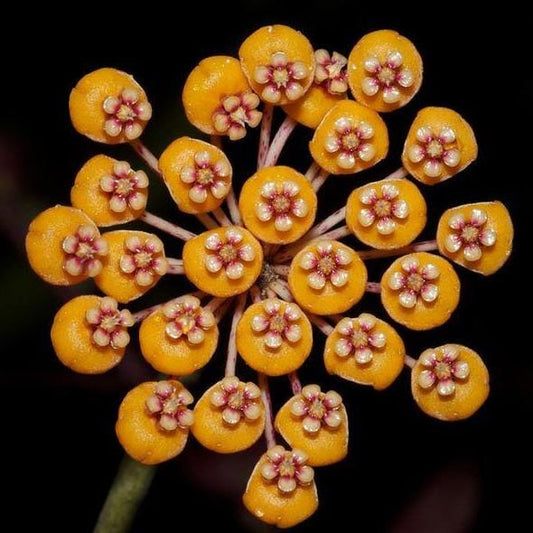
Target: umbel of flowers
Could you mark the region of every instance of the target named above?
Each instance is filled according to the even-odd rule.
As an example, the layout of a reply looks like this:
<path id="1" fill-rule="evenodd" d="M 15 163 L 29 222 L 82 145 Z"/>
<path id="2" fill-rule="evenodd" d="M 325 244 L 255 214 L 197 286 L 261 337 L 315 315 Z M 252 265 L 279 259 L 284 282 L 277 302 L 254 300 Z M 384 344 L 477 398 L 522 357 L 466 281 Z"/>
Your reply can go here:
<path id="1" fill-rule="evenodd" d="M 43 280 L 56 285 L 71 285 L 93 277 L 96 294 L 76 297 L 58 310 L 50 333 L 60 361 L 77 372 L 96 375 L 120 364 L 137 323 L 141 350 L 146 362 L 165 378 L 137 385 L 121 402 L 116 427 L 118 439 L 131 458 L 150 465 L 171 459 L 183 451 L 190 431 L 209 450 L 229 454 L 250 447 L 265 433 L 267 448 L 252 473 L 242 500 L 251 513 L 266 522 L 289 528 L 310 516 L 319 505 L 314 469 L 342 460 L 348 452 L 348 416 L 342 396 L 313 383 L 302 386 L 296 372 L 325 334 L 324 363 L 327 371 L 344 379 L 381 390 L 389 386 L 406 366 L 411 371 L 412 397 L 427 415 L 449 421 L 467 418 L 480 408 L 489 393 L 488 371 L 478 353 L 454 342 L 424 350 L 418 360 L 410 356 L 390 320 L 417 331 L 443 326 L 460 302 L 460 282 L 454 263 L 487 276 L 502 267 L 511 252 L 513 227 L 506 207 L 496 200 L 451 207 L 441 215 L 434 241 L 414 242 L 425 226 L 427 206 L 421 190 L 453 177 L 477 159 L 477 143 L 471 127 L 455 110 L 428 106 L 417 113 L 405 138 L 401 168 L 381 181 L 363 182 L 357 174 L 376 165 L 387 156 L 390 141 L 384 116 L 412 100 L 422 84 L 422 59 L 411 41 L 389 29 L 366 34 L 346 57 L 338 52 L 314 48 L 305 36 L 290 27 L 275 25 L 261 28 L 245 39 L 237 57 L 216 56 L 203 59 L 188 76 L 182 96 L 187 117 L 207 138 L 175 138 L 157 159 L 139 139 L 150 121 L 152 108 L 143 89 L 129 74 L 107 67 L 85 75 L 71 92 L 70 115 L 75 129 L 96 142 L 108 144 L 129 143 L 147 164 L 152 179 L 162 179 L 179 210 L 198 218 L 207 230 L 197 235 L 147 211 L 149 176 L 135 164 L 99 154 L 85 163 L 75 178 L 69 206 L 52 206 L 31 222 L 25 243 L 31 267 Z M 230 331 L 225 374 L 196 401 L 179 380 L 205 366 L 218 348 L 220 320 L 233 307 Z M 233 165 L 223 151 L 223 143 L 248 136 L 255 127 L 260 133 L 256 172 L 244 181 L 239 199 L 232 187 Z M 198 289 L 187 295 L 172 294 L 160 305 L 130 313 L 129 306 L 167 275 L 184 275 Z M 354 189 L 345 206 L 323 220 L 316 222 L 317 194 L 324 183 L 342 176 L 353 181 Z M 275 164 L 284 145 L 298 123 L 315 131 L 309 145 L 311 161 L 294 168 Z M 162 241 L 153 232 L 102 229 L 138 219 L 185 242 L 182 258 L 168 257 Z M 268 378 L 288 375 L 293 394 L 274 417 L 270 401 Z M 365 260 L 398 255 L 378 281 L 368 281 Z M 365 312 L 364 295 L 379 292 L 385 312 L 379 317 Z M 257 382 L 241 380 L 237 373 L 238 356 L 258 374 Z M 287 115 L 276 134 L 270 135 L 274 109 Z"/>

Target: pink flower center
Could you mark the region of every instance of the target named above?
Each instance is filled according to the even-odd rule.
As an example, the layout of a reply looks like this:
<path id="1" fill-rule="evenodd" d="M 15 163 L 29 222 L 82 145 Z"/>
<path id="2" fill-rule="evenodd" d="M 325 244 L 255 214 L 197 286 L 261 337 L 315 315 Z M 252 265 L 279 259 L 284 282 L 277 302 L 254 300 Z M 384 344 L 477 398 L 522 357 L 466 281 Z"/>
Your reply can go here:
<path id="1" fill-rule="evenodd" d="M 324 49 L 315 50 L 315 59 L 316 63 L 315 76 L 315 83 L 322 86 L 330 93 L 336 95 L 344 94 L 347 90 L 347 73 L 346 71 L 347 59 L 339 53 L 335 52 L 331 55 Z"/>
<path id="2" fill-rule="evenodd" d="M 136 283 L 141 286 L 148 286 L 152 284 L 156 275 L 161 276 L 167 272 L 168 264 L 164 256 L 163 246 L 160 240 L 150 236 L 143 241 L 137 236 L 133 236 L 126 239 L 124 244 L 125 248 L 125 253 L 121 256 L 119 264 L 121 271 L 126 274 L 131 274 L 135 276 Z"/>
<path id="3" fill-rule="evenodd" d="M 288 81 L 292 78 L 287 68 L 278 67 L 272 70 L 272 74 L 272 78 L 271 78 L 273 82 L 278 88 L 287 86 Z"/>
<path id="4" fill-rule="evenodd" d="M 232 409 L 236 409 L 241 410 L 244 404 L 245 398 L 244 400 L 244 396 L 240 391 L 234 393 L 230 395 L 228 400 L 228 404 Z"/>
<path id="5" fill-rule="evenodd" d="M 363 190 L 360 196 L 360 201 L 365 207 L 360 210 L 358 214 L 358 221 L 364 227 L 369 227 L 376 223 L 376 230 L 382 235 L 387 235 L 391 234 L 396 230 L 397 224 L 397 219 L 400 220 L 407 218 L 409 211 L 409 207 L 406 201 L 400 198 L 400 192 L 397 186 L 391 183 L 386 183 L 381 186 L 379 193 L 377 188 L 373 187 Z"/>
<path id="6" fill-rule="evenodd" d="M 119 178 L 116 183 L 115 190 L 116 193 L 121 196 L 128 196 L 135 188 L 135 182 L 129 178 Z"/>
<path id="7" fill-rule="evenodd" d="M 308 408 L 308 414 L 312 417 L 318 419 L 322 419 L 327 412 L 327 410 L 323 402 L 323 397 L 318 398 L 311 403 Z"/>
<path id="8" fill-rule="evenodd" d="M 199 299 L 190 295 L 186 295 L 164 305 L 162 311 L 168 322 L 166 326 L 166 334 L 172 339 L 180 339 L 184 335 L 191 344 L 200 344 L 205 339 L 205 333 L 213 327 L 216 321 L 213 313 L 202 308 Z"/>
<path id="9" fill-rule="evenodd" d="M 308 70 L 305 64 L 300 61 L 289 62 L 285 52 L 277 52 L 271 55 L 271 64 L 257 67 L 254 73 L 254 81 L 261 85 L 265 86 L 261 93 L 262 98 L 266 101 L 273 104 L 279 103 L 283 95 L 290 101 L 298 99 L 304 94 L 304 89 L 300 82 L 307 77 Z"/>
<path id="10" fill-rule="evenodd" d="M 256 204 L 255 212 L 258 219 L 263 222 L 274 220 L 274 226 L 278 231 L 285 232 L 290 230 L 293 225 L 293 218 L 304 218 L 308 213 L 309 207 L 306 201 L 299 196 L 300 192 L 300 188 L 295 182 L 291 181 L 277 182 L 272 181 L 264 184 L 261 189 L 261 201 Z"/>
<path id="11" fill-rule="evenodd" d="M 240 422 L 243 417 L 250 421 L 256 420 L 262 413 L 260 401 L 261 390 L 252 382 L 245 383 L 241 382 L 235 377 L 226 377 L 213 392 L 210 399 L 213 406 L 222 410 L 222 417 L 225 422 L 231 425 L 235 425 Z"/>
<path id="12" fill-rule="evenodd" d="M 397 51 L 393 51 L 388 54 L 384 63 L 381 63 L 376 56 L 370 56 L 365 60 L 364 67 L 367 74 L 362 83 L 362 92 L 368 96 L 375 96 L 381 89 L 382 93 L 382 98 L 385 103 L 393 104 L 399 101 L 401 97 L 401 90 L 411 87 L 414 82 L 414 76 L 410 69 L 403 65 L 403 57 L 401 53 Z"/>
<path id="13" fill-rule="evenodd" d="M 468 219 L 463 215 L 459 213 L 450 218 L 448 225 L 452 232 L 446 237 L 445 244 L 446 249 L 451 253 L 459 252 L 462 248 L 464 259 L 470 262 L 478 261 L 482 256 L 483 248 L 493 246 L 496 241 L 496 231 L 488 225 L 488 217 L 485 211 L 475 208 L 471 212 Z"/>
<path id="14" fill-rule="evenodd" d="M 466 225 L 462 231 L 461 236 L 466 243 L 472 243 L 477 241 L 479 234 L 479 230 L 477 227 L 470 225 Z"/>
<path id="15" fill-rule="evenodd" d="M 432 139 L 426 146 L 426 153 L 430 158 L 439 159 L 441 158 L 444 152 L 443 143 L 439 140 Z"/>
<path id="16" fill-rule="evenodd" d="M 152 261 L 152 252 L 148 250 L 142 249 L 133 255 L 135 263 L 138 269 L 145 269 L 151 265 Z"/>
<path id="17" fill-rule="evenodd" d="M 386 344 L 386 339 L 385 334 L 376 329 L 377 320 L 374 316 L 367 313 L 363 313 L 357 319 L 343 318 L 337 325 L 335 330 L 340 337 L 335 344 L 335 352 L 338 357 L 345 358 L 354 355 L 355 362 L 362 365 L 366 365 L 372 361 L 374 356 L 374 351 L 383 348 Z"/>
<path id="18" fill-rule="evenodd" d="M 447 379 L 452 375 L 452 371 L 451 364 L 447 362 L 443 361 L 436 363 L 434 367 L 434 372 L 436 376 L 439 380 Z"/>
<path id="19" fill-rule="evenodd" d="M 110 209 L 117 213 L 124 212 L 128 206 L 135 210 L 145 209 L 147 198 L 148 176 L 142 171 L 133 171 L 128 163 L 122 161 L 114 164 L 112 173 L 101 178 L 100 183 L 100 189 L 110 195 L 109 204 Z"/>
<path id="20" fill-rule="evenodd" d="M 236 228 L 231 228 L 226 230 L 222 237 L 215 233 L 211 235 L 206 239 L 204 247 L 209 252 L 204 259 L 204 264 L 207 270 L 212 273 L 216 273 L 224 268 L 226 276 L 230 279 L 240 279 L 244 274 L 244 263 L 253 261 L 255 257 L 255 251 L 251 245 L 243 242 L 244 236 L 242 232 Z"/>
<path id="21" fill-rule="evenodd" d="M 283 214 L 289 211 L 291 203 L 290 199 L 283 195 L 276 195 L 271 204 L 274 210 L 278 214 Z"/>
<path id="22" fill-rule="evenodd" d="M 208 151 L 200 151 L 195 153 L 194 158 L 194 164 L 183 168 L 180 175 L 181 181 L 186 184 L 190 185 L 189 194 L 189 198 L 196 203 L 203 203 L 207 200 L 209 192 L 216 199 L 223 199 L 229 191 L 230 186 L 229 182 L 231 169 L 227 162 L 221 159 L 214 161 L 211 155 Z"/>
<path id="23" fill-rule="evenodd" d="M 343 268 L 352 262 L 352 254 L 346 248 L 340 248 L 334 249 L 333 244 L 329 241 L 324 241 L 316 244 L 316 251 L 309 251 L 303 254 L 300 260 L 300 267 L 311 272 L 307 276 L 308 285 L 313 289 L 320 290 L 324 288 L 326 282 L 330 282 L 335 287 L 343 287 L 348 281 L 348 271 Z"/>
<path id="24" fill-rule="evenodd" d="M 136 118 L 137 114 L 130 104 L 120 103 L 118 110 L 115 114 L 119 121 L 123 122 L 127 122 L 131 121 Z"/>
<path id="25" fill-rule="evenodd" d="M 286 326 L 287 326 L 287 322 L 283 316 L 279 315 L 278 315 L 271 318 L 269 326 L 270 330 L 274 332 L 279 333 L 283 332 Z"/>
<path id="26" fill-rule="evenodd" d="M 219 256 L 226 266 L 231 263 L 237 258 L 237 250 L 235 246 L 231 244 L 227 243 L 222 246 L 219 252 Z"/>
<path id="27" fill-rule="evenodd" d="M 99 236 L 99 232 L 94 228 L 88 225 L 79 227 L 75 234 L 65 237 L 62 244 L 62 248 L 65 254 L 65 260 L 63 266 L 64 270 L 69 274 L 73 276 L 87 275 L 93 277 L 99 274 L 102 269 L 102 263 L 99 258 L 107 255 L 108 251 L 107 241 Z"/>
<path id="28" fill-rule="evenodd" d="M 470 369 L 468 363 L 460 358 L 460 349 L 455 345 L 445 345 L 439 348 L 426 350 L 419 358 L 419 363 L 425 369 L 420 372 L 418 379 L 418 385 L 424 389 L 429 389 L 436 387 L 437 393 L 441 396 L 451 396 L 455 391 L 457 382 L 462 382 L 467 379 L 470 373 Z"/>
<path id="29" fill-rule="evenodd" d="M 333 132 L 326 138 L 324 146 L 325 150 L 332 154 L 337 154 L 336 161 L 337 165 L 344 169 L 352 169 L 356 164 L 357 159 L 366 162 L 370 161 L 375 155 L 375 147 L 370 141 L 374 136 L 374 130 L 370 125 L 362 121 L 357 124 L 351 116 L 346 116 L 338 119 L 335 123 Z"/>
<path id="30" fill-rule="evenodd" d="M 197 183 L 204 186 L 210 185 L 212 184 L 215 177 L 215 174 L 211 168 L 207 167 L 208 168 L 200 168 L 198 171 Z"/>
<path id="31" fill-rule="evenodd" d="M 220 106 L 213 115 L 213 124 L 216 131 L 220 134 L 228 135 L 231 140 L 237 140 L 243 138 L 246 134 L 246 126 L 255 127 L 260 123 L 263 114 L 257 110 L 260 101 L 256 94 L 250 91 L 239 94 L 227 96 L 222 98 Z"/>
<path id="32" fill-rule="evenodd" d="M 120 316 L 118 311 L 111 313 L 107 316 L 104 315 L 100 323 L 101 328 L 108 332 L 112 332 L 120 323 Z"/>
<path id="33" fill-rule="evenodd" d="M 262 306 L 262 312 L 253 316 L 251 323 L 251 327 L 254 332 L 264 334 L 263 340 L 266 347 L 273 350 L 280 348 L 284 340 L 293 344 L 299 342 L 302 336 L 301 328 L 298 324 L 302 314 L 300 308 L 295 304 L 286 304 L 283 310 L 281 301 L 274 299 L 268 299 L 263 301 Z"/>
<path id="34" fill-rule="evenodd" d="M 267 451 L 261 470 L 262 477 L 267 481 L 272 482 L 277 481 L 278 489 L 285 494 L 293 492 L 299 486 L 307 486 L 314 480 L 314 473 L 313 469 L 305 464 L 307 461 L 307 456 L 303 451 L 297 450 L 287 451 L 281 446 L 275 446 Z"/>
<path id="35" fill-rule="evenodd" d="M 317 268 L 320 273 L 329 278 L 334 271 L 337 266 L 334 253 L 329 254 L 320 258 L 317 264 Z"/>
<path id="36" fill-rule="evenodd" d="M 381 68 L 377 74 L 377 78 L 383 85 L 388 86 L 394 82 L 396 78 L 396 74 L 395 70 L 387 66 Z"/>
<path id="37" fill-rule="evenodd" d="M 347 132 L 340 135 L 341 143 L 342 146 L 346 151 L 351 152 L 355 151 L 359 147 L 360 141 L 357 132 L 352 130 L 348 130 Z"/>
<path id="38" fill-rule="evenodd" d="M 151 105 L 147 102 L 139 102 L 141 95 L 137 89 L 133 88 L 125 88 L 118 97 L 110 96 L 105 99 L 102 106 L 107 117 L 104 123 L 104 131 L 111 137 L 118 137 L 123 131 L 127 139 L 132 140 L 140 136 L 143 130 L 143 123 L 147 121 L 151 118 L 152 112 Z"/>
<path id="39" fill-rule="evenodd" d="M 105 347 L 109 345 L 115 349 L 125 348 L 131 339 L 126 329 L 134 324 L 134 320 L 131 314 L 128 310 L 119 311 L 116 300 L 109 297 L 105 297 L 101 299 L 98 307 L 90 308 L 86 313 L 86 320 L 93 330 L 92 339 L 95 344 L 100 347 Z"/>
<path id="40" fill-rule="evenodd" d="M 436 178 L 440 177 L 446 167 L 452 169 L 458 166 L 461 160 L 461 153 L 457 144 L 455 131 L 450 126 L 443 126 L 436 134 L 430 126 L 423 126 L 417 130 L 416 135 L 417 144 L 410 146 L 407 151 L 408 159 L 413 163 L 423 163 L 423 170 L 425 175 L 432 178 Z"/>
<path id="41" fill-rule="evenodd" d="M 302 419 L 302 424 L 305 431 L 309 433 L 317 433 L 323 425 L 331 429 L 338 428 L 342 421 L 341 411 L 342 403 L 342 399 L 339 394 L 333 391 L 323 393 L 318 385 L 307 385 L 302 390 L 301 394 L 297 395 L 291 404 L 290 408 L 292 415 Z"/>
<path id="42" fill-rule="evenodd" d="M 375 212 L 378 217 L 385 217 L 390 215 L 392 206 L 391 202 L 385 199 L 380 199 L 375 203 L 374 208 Z"/>
<path id="43" fill-rule="evenodd" d="M 296 471 L 296 466 L 291 456 L 286 456 L 277 466 L 280 477 L 285 477 L 294 478 Z"/>
<path id="44" fill-rule="evenodd" d="M 390 289 L 399 291 L 399 302 L 403 307 L 412 308 L 416 305 L 419 297 L 426 303 L 430 303 L 436 300 L 439 294 L 439 288 L 434 282 L 439 277 L 440 273 L 439 269 L 431 263 L 421 266 L 416 258 L 408 256 L 401 262 L 402 272 L 395 272 L 389 277 L 388 284 Z"/>
<path id="45" fill-rule="evenodd" d="M 423 277 L 417 272 L 415 272 L 408 275 L 406 283 L 406 287 L 415 292 L 419 293 L 424 285 L 425 281 Z"/>
<path id="46" fill-rule="evenodd" d="M 158 424 L 161 429 L 168 431 L 172 431 L 178 428 L 186 429 L 191 426 L 194 420 L 193 412 L 186 407 L 194 401 L 192 396 L 185 388 L 178 392 L 175 386 L 169 381 L 159 381 L 154 389 L 154 393 L 147 398 L 146 405 L 147 411 L 158 420 Z"/>
<path id="47" fill-rule="evenodd" d="M 366 332 L 361 329 L 355 329 L 353 334 L 352 337 L 352 342 L 354 347 L 357 348 L 362 348 L 367 346 L 368 344 L 368 336 Z"/>

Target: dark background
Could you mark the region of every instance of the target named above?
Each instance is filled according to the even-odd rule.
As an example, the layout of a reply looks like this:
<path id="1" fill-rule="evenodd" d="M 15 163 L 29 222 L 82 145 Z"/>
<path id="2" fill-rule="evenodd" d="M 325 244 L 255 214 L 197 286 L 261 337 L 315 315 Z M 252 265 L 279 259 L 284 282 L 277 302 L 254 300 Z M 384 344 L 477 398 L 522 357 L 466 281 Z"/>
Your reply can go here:
<path id="1" fill-rule="evenodd" d="M 347 54 L 362 35 L 375 29 L 394 28 L 413 40 L 424 58 L 425 77 L 421 92 L 406 108 L 384 117 L 390 129 L 391 149 L 388 160 L 356 178 L 330 180 L 322 189 L 322 216 L 341 206 L 354 185 L 377 179 L 398 167 L 404 136 L 419 107 L 443 105 L 461 112 L 475 129 L 480 149 L 479 159 L 459 176 L 433 188 L 423 188 L 431 215 L 423 238 L 432 238 L 442 210 L 463 202 L 499 199 L 507 205 L 516 224 L 515 249 L 506 267 L 488 279 L 457 267 L 463 284 L 461 305 L 447 324 L 430 332 L 414 333 L 398 327 L 413 357 L 429 346 L 461 341 L 481 353 L 491 373 L 491 396 L 479 413 L 467 421 L 452 424 L 435 421 L 419 411 L 411 398 L 407 371 L 387 390 L 380 393 L 325 375 L 321 360 L 323 337 L 315 332 L 316 349 L 300 373 L 303 380 L 339 390 L 347 404 L 351 427 L 349 459 L 316 472 L 321 508 L 297 530 L 314 531 L 335 527 L 364 531 L 435 532 L 483 531 L 499 526 L 519 526 L 527 511 L 518 500 L 532 491 L 517 487 L 517 478 L 529 487 L 531 463 L 525 433 L 531 420 L 533 370 L 526 322 L 529 318 L 530 278 L 524 267 L 529 227 L 526 219 L 531 179 L 531 48 L 524 31 L 531 17 L 510 4 L 474 15 L 463 14 L 459 3 L 400 5 L 396 9 L 380 4 L 332 0 L 323 2 L 226 2 L 215 9 L 198 3 L 176 17 L 150 3 L 139 10 L 120 5 L 79 4 L 67 21 L 55 22 L 53 10 L 5 13 L 4 24 L 14 28 L 15 37 L 0 36 L 3 53 L 2 105 L 0 111 L 0 240 L 3 251 L 0 269 L 2 364 L 1 381 L 5 486 L 9 494 L 2 518 L 16 520 L 16 531 L 39 525 L 58 531 L 90 532 L 123 453 L 113 433 L 117 408 L 126 391 L 153 375 L 133 343 L 119 368 L 96 378 L 76 375 L 57 362 L 49 343 L 49 329 L 56 309 L 73 295 L 94 290 L 90 283 L 67 290 L 46 286 L 28 268 L 22 243 L 28 223 L 40 211 L 57 203 L 67 203 L 75 173 L 89 157 L 102 152 L 143 166 L 132 151 L 95 144 L 77 134 L 70 125 L 67 104 L 70 89 L 84 73 L 99 67 L 113 66 L 132 73 L 147 91 L 155 112 L 144 139 L 157 155 L 174 137 L 195 132 L 183 119 L 179 95 L 188 72 L 206 55 L 236 55 L 241 40 L 263 24 L 286 23 L 302 31 L 314 45 Z M 183 455 L 160 468 L 133 531 L 154 531 L 158 527 L 178 529 L 184 516 L 193 517 L 198 529 L 215 525 L 235 531 L 269 531 L 246 512 L 239 500 L 253 465 L 263 449 L 263 440 L 251 451 L 225 457 L 204 450 L 191 438 Z M 239 184 L 252 173 L 257 135 L 257 131 L 228 149 Z M 311 133 L 301 127 L 289 142 L 280 160 L 304 171 L 311 161 L 305 147 Z M 179 214 L 155 178 L 148 209 L 199 230 L 194 220 Z M 219 349 L 208 369 L 188 381 L 196 398 L 223 373 L 224 348 Z M 147 303 L 187 292 L 187 283 L 173 276 L 145 299 L 130 306 L 135 311 Z M 272 386 L 277 407 L 290 396 L 286 379 L 276 378 Z M 369 294 L 353 313 L 367 310 L 387 318 L 376 297 Z M 371 265 L 370 278 L 378 281 L 387 261 Z M 179 257 L 179 246 L 167 240 L 168 255 Z M 239 375 L 252 377 L 240 362 Z"/>

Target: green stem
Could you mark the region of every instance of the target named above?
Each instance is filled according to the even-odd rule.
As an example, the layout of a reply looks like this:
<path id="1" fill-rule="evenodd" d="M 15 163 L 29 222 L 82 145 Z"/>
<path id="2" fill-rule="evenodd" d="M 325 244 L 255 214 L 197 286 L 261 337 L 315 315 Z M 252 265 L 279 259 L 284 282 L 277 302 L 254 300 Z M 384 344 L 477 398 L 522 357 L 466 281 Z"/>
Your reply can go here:
<path id="1" fill-rule="evenodd" d="M 125 456 L 120 466 L 101 511 L 93 533 L 124 533 L 129 531 L 138 508 L 148 491 L 156 470 L 156 466 L 147 466 L 133 460 L 129 456 Z"/>

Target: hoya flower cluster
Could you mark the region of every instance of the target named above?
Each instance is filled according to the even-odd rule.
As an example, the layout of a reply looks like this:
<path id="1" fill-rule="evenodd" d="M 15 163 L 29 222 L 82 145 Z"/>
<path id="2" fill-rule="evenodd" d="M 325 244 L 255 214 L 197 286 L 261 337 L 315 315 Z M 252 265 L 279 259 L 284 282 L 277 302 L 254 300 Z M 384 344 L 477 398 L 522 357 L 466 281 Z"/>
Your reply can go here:
<path id="1" fill-rule="evenodd" d="M 289 528 L 313 514 L 318 504 L 314 469 L 342 460 L 348 451 L 348 415 L 341 395 L 312 383 L 302 386 L 296 372 L 325 334 L 324 365 L 330 374 L 380 390 L 389 386 L 406 366 L 410 368 L 413 399 L 426 414 L 446 421 L 468 418 L 484 403 L 489 391 L 488 371 L 478 353 L 454 342 L 425 349 L 417 360 L 409 356 L 394 323 L 419 331 L 444 325 L 459 303 L 461 287 L 455 264 L 488 276 L 500 268 L 511 252 L 513 227 L 506 207 L 496 200 L 456 206 L 442 213 L 434 241 L 414 242 L 425 226 L 427 210 L 422 189 L 453 177 L 477 158 L 477 143 L 471 127 L 456 111 L 438 106 L 419 110 L 405 138 L 400 170 L 381 180 L 365 184 L 357 174 L 378 164 L 389 152 L 389 134 L 383 116 L 409 103 L 421 86 L 423 70 L 420 54 L 408 39 L 389 29 L 366 34 L 347 55 L 314 47 L 302 33 L 282 25 L 262 27 L 244 40 L 237 57 L 217 56 L 204 59 L 189 74 L 181 97 L 188 120 L 204 135 L 174 139 L 157 159 L 139 140 L 153 113 L 145 91 L 129 74 L 107 67 L 84 75 L 70 95 L 70 115 L 75 129 L 98 143 L 128 143 L 146 160 L 151 176 L 134 164 L 98 153 L 81 167 L 71 191 L 71 206 L 54 206 L 38 215 L 29 226 L 26 244 L 30 265 L 43 280 L 56 285 L 70 285 L 94 278 L 94 294 L 74 298 L 57 312 L 50 335 L 59 360 L 75 371 L 88 374 L 103 373 L 121 362 L 137 323 L 141 351 L 148 364 L 166 377 L 137 385 L 122 401 L 116 426 L 117 436 L 129 456 L 145 464 L 161 463 L 183 452 L 190 431 L 201 444 L 218 453 L 231 453 L 251 447 L 265 432 L 267 448 L 252 473 L 242 500 L 251 513 L 266 522 Z M 196 401 L 179 380 L 205 366 L 218 348 L 220 319 L 231 309 L 231 321 L 225 374 Z M 149 180 L 162 179 L 179 210 L 198 218 L 207 230 L 197 235 L 147 211 Z M 233 190 L 234 164 L 224 153 L 223 143 L 236 141 L 258 129 L 257 171 L 243 182 L 238 199 Z M 198 289 L 190 294 L 172 294 L 158 306 L 133 312 L 134 302 L 168 275 L 184 275 Z M 354 188 L 344 207 L 322 221 L 316 221 L 317 194 L 325 181 L 352 179 Z M 298 124 L 314 130 L 309 146 L 310 160 L 295 168 L 276 165 L 283 146 Z M 274 417 L 271 409 L 268 377 L 288 375 L 293 394 Z M 368 281 L 365 260 L 398 255 L 377 281 Z M 157 229 L 185 242 L 181 259 L 168 256 Z M 379 293 L 385 312 L 380 318 L 365 311 L 364 294 Z M 237 357 L 259 374 L 256 380 L 244 381 L 237 374 Z M 107 228 L 135 220 L 145 221 L 151 231 Z M 273 110 L 286 115 L 276 135 L 271 135 Z M 367 247 L 353 247 L 339 240 L 349 236 Z"/>

